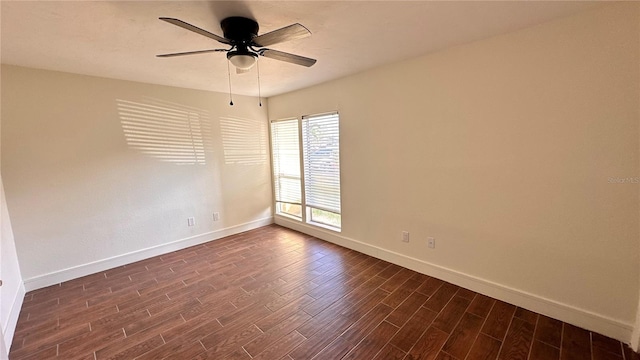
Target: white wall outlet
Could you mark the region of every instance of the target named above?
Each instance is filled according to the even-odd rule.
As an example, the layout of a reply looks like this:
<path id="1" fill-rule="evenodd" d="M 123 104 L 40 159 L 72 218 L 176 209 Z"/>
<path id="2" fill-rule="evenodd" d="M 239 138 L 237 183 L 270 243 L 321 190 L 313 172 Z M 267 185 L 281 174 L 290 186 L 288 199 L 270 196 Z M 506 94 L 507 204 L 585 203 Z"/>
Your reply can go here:
<path id="1" fill-rule="evenodd" d="M 405 242 L 409 242 L 409 232 L 407 231 L 402 231 L 402 241 Z"/>
<path id="2" fill-rule="evenodd" d="M 193 226 L 195 225 L 195 221 L 194 217 L 189 217 L 187 220 L 188 227 L 189 226 Z"/>
<path id="3" fill-rule="evenodd" d="M 220 216 L 219 212 L 214 212 L 213 215 L 213 220 L 215 221 L 219 221 Z"/>
<path id="4" fill-rule="evenodd" d="M 428 236 L 427 241 L 428 248 L 435 248 L 435 238 L 431 237 L 429 237 Z"/>

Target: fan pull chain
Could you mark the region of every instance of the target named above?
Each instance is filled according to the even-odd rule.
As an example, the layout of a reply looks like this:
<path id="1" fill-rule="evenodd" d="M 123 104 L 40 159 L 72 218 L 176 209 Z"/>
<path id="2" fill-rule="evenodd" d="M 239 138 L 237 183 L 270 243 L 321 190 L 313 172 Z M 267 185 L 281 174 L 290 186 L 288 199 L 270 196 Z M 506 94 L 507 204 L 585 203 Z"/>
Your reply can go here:
<path id="1" fill-rule="evenodd" d="M 259 61 L 259 59 L 256 59 L 257 73 L 258 86 L 259 98 L 259 104 L 260 108 L 262 106 L 261 99 L 260 79 Z"/>
<path id="2" fill-rule="evenodd" d="M 231 83 L 230 68 L 230 64 L 229 66 L 230 61 L 228 59 L 227 63 L 228 67 L 228 73 L 229 87 L 229 91 L 230 101 L 229 105 L 232 106 L 234 105 L 232 99 L 232 92 Z"/>

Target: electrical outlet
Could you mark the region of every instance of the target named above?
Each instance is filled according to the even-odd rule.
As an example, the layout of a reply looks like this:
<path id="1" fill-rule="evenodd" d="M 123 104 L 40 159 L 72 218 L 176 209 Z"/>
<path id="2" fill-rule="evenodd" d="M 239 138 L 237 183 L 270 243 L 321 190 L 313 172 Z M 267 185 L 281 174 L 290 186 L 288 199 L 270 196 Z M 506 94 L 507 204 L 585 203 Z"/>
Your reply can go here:
<path id="1" fill-rule="evenodd" d="M 195 221 L 194 217 L 189 217 L 187 220 L 187 225 L 189 226 L 193 226 L 195 225 Z"/>
<path id="2" fill-rule="evenodd" d="M 214 212 L 213 215 L 213 220 L 215 221 L 219 221 L 220 215 L 219 217 L 219 212 Z"/>
<path id="3" fill-rule="evenodd" d="M 429 237 L 428 236 L 427 241 L 428 248 L 435 248 L 435 238 L 431 237 Z"/>
<path id="4" fill-rule="evenodd" d="M 405 242 L 409 242 L 409 232 L 407 231 L 402 231 L 402 241 Z"/>

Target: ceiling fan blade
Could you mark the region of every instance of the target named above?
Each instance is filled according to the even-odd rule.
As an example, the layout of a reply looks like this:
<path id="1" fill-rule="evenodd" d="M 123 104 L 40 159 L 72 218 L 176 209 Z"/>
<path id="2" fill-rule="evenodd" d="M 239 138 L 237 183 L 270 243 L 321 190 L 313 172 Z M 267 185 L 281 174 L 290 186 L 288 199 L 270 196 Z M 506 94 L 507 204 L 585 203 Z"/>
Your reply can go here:
<path id="1" fill-rule="evenodd" d="M 202 29 L 190 24 L 178 19 L 164 17 L 160 17 L 159 19 L 191 31 L 210 38 L 218 41 L 225 44 L 231 44 L 230 40 Z"/>
<path id="2" fill-rule="evenodd" d="M 226 52 L 230 50 L 224 49 L 210 49 L 208 50 L 191 51 L 187 52 L 173 53 L 156 55 L 156 57 L 171 57 L 187 55 L 200 54 L 204 53 L 219 52 Z"/>
<path id="3" fill-rule="evenodd" d="M 262 47 L 267 46 L 286 41 L 304 38 L 310 36 L 311 32 L 307 28 L 300 24 L 296 23 L 280 29 L 261 35 L 254 37 L 252 41 L 254 45 L 258 47 Z"/>
<path id="4" fill-rule="evenodd" d="M 287 62 L 308 67 L 309 67 L 315 64 L 317 60 L 301 56 L 279 51 L 275 50 L 268 49 L 264 49 L 257 52 L 261 55 L 265 57 Z"/>

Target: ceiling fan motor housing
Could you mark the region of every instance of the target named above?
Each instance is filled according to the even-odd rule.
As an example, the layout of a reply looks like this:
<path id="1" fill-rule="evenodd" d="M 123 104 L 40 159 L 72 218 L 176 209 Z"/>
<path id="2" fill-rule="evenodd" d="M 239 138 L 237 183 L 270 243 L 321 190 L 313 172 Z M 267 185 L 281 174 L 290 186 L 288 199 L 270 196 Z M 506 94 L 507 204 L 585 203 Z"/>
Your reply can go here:
<path id="1" fill-rule="evenodd" d="M 252 40 L 258 34 L 259 26 L 257 22 L 251 19 L 243 17 L 229 17 L 221 20 L 221 27 L 225 38 L 229 39 L 239 44 L 244 44 L 248 45 Z"/>

